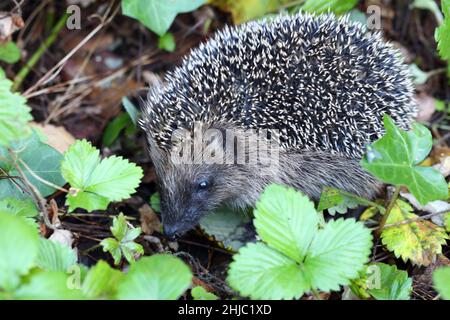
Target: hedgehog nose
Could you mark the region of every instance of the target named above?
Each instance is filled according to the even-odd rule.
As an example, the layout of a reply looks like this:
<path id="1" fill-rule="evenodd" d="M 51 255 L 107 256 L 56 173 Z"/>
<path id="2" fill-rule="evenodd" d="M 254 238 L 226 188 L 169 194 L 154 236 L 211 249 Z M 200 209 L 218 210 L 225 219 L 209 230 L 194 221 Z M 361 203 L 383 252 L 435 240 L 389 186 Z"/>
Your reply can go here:
<path id="1" fill-rule="evenodd" d="M 176 226 L 172 225 L 164 225 L 164 235 L 170 240 L 174 240 L 179 236 L 178 229 Z"/>

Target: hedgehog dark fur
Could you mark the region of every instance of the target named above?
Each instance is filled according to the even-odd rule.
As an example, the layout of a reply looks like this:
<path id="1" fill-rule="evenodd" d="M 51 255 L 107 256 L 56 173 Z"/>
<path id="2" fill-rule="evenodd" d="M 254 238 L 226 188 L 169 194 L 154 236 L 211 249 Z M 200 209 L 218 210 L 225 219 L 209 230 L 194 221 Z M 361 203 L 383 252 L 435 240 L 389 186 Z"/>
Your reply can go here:
<path id="1" fill-rule="evenodd" d="M 365 31 L 364 27 L 345 18 L 338 19 L 331 15 L 314 16 L 303 14 L 293 16 L 280 16 L 272 20 L 247 23 L 237 27 L 227 27 L 190 53 L 176 69 L 166 75 L 164 83 L 151 90 L 143 112 L 141 125 L 148 136 L 150 151 L 161 189 L 162 212 L 166 233 L 182 233 L 195 225 L 200 217 L 224 204 L 242 207 L 253 205 L 262 189 L 270 182 L 282 183 L 299 189 L 316 200 L 319 196 L 323 186 L 337 187 L 366 197 L 373 197 L 381 184 L 357 164 L 368 144 L 378 138 L 383 132 L 382 116 L 388 113 L 401 128 L 408 128 L 416 111 L 413 99 L 413 87 L 406 67 L 397 51 L 390 44 L 383 42 L 381 34 Z M 206 128 L 263 129 L 277 129 L 280 133 L 281 148 L 279 170 L 275 175 L 256 166 L 220 165 L 175 165 L 170 159 L 171 141 L 173 130 L 183 128 L 192 130 L 195 121 L 203 123 Z M 198 188 L 199 180 L 202 184 L 205 188 Z"/>

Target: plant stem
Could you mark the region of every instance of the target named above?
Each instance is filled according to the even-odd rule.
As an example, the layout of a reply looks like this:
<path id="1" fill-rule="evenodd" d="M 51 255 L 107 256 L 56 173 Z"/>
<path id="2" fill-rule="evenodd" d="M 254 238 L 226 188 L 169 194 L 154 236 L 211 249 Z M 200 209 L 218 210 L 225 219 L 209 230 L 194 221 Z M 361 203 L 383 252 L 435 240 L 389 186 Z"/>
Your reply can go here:
<path id="1" fill-rule="evenodd" d="M 384 227 L 392 210 L 394 206 L 396 201 L 398 198 L 400 193 L 401 187 L 400 185 L 397 185 L 386 210 L 380 221 L 378 228 L 376 231 L 376 235 L 379 236 Z"/>
<path id="2" fill-rule="evenodd" d="M 23 81 L 25 79 L 29 72 L 39 60 L 47 49 L 52 45 L 56 38 L 59 33 L 65 25 L 69 15 L 66 12 L 58 21 L 56 25 L 53 28 L 50 34 L 26 63 L 19 72 L 14 79 L 14 82 L 11 90 L 15 91 L 19 88 Z"/>

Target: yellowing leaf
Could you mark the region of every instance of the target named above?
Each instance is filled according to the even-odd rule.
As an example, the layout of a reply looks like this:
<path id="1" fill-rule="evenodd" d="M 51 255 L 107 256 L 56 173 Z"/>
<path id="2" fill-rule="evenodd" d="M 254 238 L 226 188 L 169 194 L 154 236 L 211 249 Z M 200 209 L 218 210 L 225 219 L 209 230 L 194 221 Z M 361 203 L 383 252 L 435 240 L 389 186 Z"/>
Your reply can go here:
<path id="1" fill-rule="evenodd" d="M 433 262 L 437 254 L 442 253 L 442 245 L 445 244 L 448 237 L 443 228 L 439 227 L 431 222 L 424 220 L 420 220 L 396 226 L 386 227 L 381 233 L 382 243 L 386 245 L 389 250 L 394 252 L 396 257 L 400 257 L 405 261 L 410 260 L 413 264 L 426 266 Z M 407 203 L 401 200 L 397 200 L 387 220 L 387 225 L 399 223 L 405 220 L 411 219 L 419 217 L 412 212 L 412 207 Z"/>

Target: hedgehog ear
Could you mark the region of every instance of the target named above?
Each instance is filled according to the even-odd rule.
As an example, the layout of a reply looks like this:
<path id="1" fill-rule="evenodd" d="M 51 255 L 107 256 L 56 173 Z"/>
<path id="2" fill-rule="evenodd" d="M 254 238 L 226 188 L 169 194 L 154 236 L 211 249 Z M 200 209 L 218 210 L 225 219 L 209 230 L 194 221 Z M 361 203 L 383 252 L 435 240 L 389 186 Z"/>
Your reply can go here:
<path id="1" fill-rule="evenodd" d="M 149 154 L 155 167 L 159 167 L 163 166 L 166 161 L 165 151 L 161 149 L 157 144 L 154 138 L 150 135 L 147 136 L 147 137 L 149 149 Z"/>

